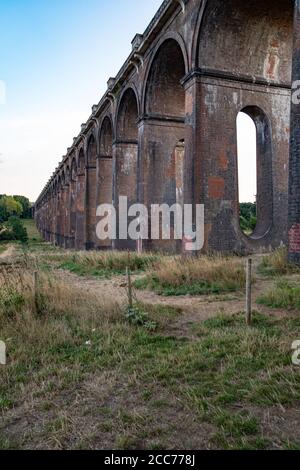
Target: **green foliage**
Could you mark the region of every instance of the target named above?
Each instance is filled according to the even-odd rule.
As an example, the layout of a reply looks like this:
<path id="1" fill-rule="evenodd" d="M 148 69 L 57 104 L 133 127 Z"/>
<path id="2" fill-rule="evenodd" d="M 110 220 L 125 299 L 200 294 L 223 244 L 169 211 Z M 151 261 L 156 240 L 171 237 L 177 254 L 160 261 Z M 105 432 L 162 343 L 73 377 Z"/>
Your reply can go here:
<path id="1" fill-rule="evenodd" d="M 22 196 L 14 196 L 0 195 L 0 223 L 6 222 L 11 216 L 15 216 L 23 218 L 31 218 L 31 206 L 30 202 L 26 197 Z"/>
<path id="2" fill-rule="evenodd" d="M 133 307 L 128 306 L 125 311 L 125 317 L 130 324 L 137 326 L 142 326 L 148 330 L 151 331 L 155 331 L 157 328 L 157 323 L 148 318 L 148 315 L 137 306 L 131 306 Z"/>
<path id="3" fill-rule="evenodd" d="M 285 280 L 280 280 L 275 287 L 265 294 L 258 299 L 258 303 L 264 305 L 268 306 L 272 308 L 283 308 L 289 310 L 294 310 L 292 309 L 300 310 L 300 289 L 299 285 L 295 285 Z"/>
<path id="4" fill-rule="evenodd" d="M 111 253 L 76 253 L 73 255 L 66 257 L 59 267 L 69 271 L 80 276 L 93 276 L 103 278 L 109 278 L 113 275 L 125 275 L 127 266 L 133 273 L 146 270 L 158 261 L 159 257 L 151 254 L 146 254 L 140 255 L 136 253 L 116 252 Z M 61 261 L 61 254 L 59 257 L 59 261 Z"/>
<path id="5" fill-rule="evenodd" d="M 167 282 L 161 283 L 154 273 L 134 282 L 134 287 L 139 290 L 143 290 L 150 289 L 156 292 L 157 294 L 168 297 L 177 296 L 185 296 L 189 295 L 193 296 L 210 295 L 216 295 L 236 292 L 240 287 L 236 281 L 230 279 L 211 282 L 207 281 L 201 281 L 190 283 L 182 283 L 181 285 L 177 286 Z"/>
<path id="6" fill-rule="evenodd" d="M 4 222 L 8 220 L 10 216 L 21 216 L 22 214 L 23 209 L 21 204 L 12 197 L 10 196 L 0 196 L 0 222 Z"/>
<path id="7" fill-rule="evenodd" d="M 244 232 L 248 234 L 253 232 L 256 226 L 257 222 L 257 211 L 256 204 L 250 203 L 241 203 L 240 206 L 240 224 L 241 228 Z"/>
<path id="8" fill-rule="evenodd" d="M 8 221 L 1 227 L 0 225 L 0 241 L 20 241 L 23 243 L 27 242 L 28 238 L 27 232 L 21 221 L 18 217 L 13 216 L 8 219 Z"/>
<path id="9" fill-rule="evenodd" d="M 22 219 L 28 219 L 32 218 L 32 215 L 31 204 L 28 198 L 21 196 L 16 195 L 16 196 L 13 197 L 15 201 L 16 201 L 21 204 L 22 208 L 22 216 L 21 214 Z"/>
<path id="10" fill-rule="evenodd" d="M 10 285 L 0 290 L 0 312 L 4 311 L 7 318 L 13 318 L 16 312 L 20 312 L 25 303 L 25 299 L 23 294 L 18 291 L 15 287 Z"/>

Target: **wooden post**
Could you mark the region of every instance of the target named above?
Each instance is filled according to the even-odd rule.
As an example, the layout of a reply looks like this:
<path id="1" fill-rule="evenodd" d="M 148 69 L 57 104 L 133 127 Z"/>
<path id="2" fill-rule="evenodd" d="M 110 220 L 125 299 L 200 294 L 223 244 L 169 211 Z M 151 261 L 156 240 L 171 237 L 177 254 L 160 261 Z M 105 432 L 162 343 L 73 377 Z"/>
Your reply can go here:
<path id="1" fill-rule="evenodd" d="M 248 326 L 251 326 L 252 322 L 252 260 L 251 258 L 247 260 L 246 275 L 246 322 Z"/>
<path id="2" fill-rule="evenodd" d="M 129 307 L 132 308 L 133 306 L 132 286 L 131 279 L 131 275 L 130 270 L 127 266 L 126 271 L 128 282 L 128 293 Z"/>
<path id="3" fill-rule="evenodd" d="M 34 300 L 35 310 L 37 314 L 39 313 L 39 309 L 38 294 L 38 273 L 36 270 L 34 273 Z"/>

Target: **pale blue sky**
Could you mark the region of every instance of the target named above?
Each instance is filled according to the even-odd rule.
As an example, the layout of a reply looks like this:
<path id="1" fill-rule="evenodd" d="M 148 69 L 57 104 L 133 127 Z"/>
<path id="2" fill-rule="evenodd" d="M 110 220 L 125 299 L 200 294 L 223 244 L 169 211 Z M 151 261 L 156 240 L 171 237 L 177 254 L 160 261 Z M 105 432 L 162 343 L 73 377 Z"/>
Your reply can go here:
<path id="1" fill-rule="evenodd" d="M 116 74 L 131 51 L 131 41 L 137 32 L 143 32 L 161 4 L 160 0 L 0 0 L 0 80 L 6 84 L 6 104 L 0 104 L 0 193 L 21 193 L 35 200 L 59 161 L 73 141 L 73 137 L 79 133 L 81 123 L 86 121 L 91 112 L 91 106 L 99 101 L 106 90 L 106 83 L 109 77 Z"/>
<path id="2" fill-rule="evenodd" d="M 105 91 L 108 78 L 116 75 L 131 50 L 131 41 L 136 33 L 142 33 L 161 4 L 161 0 L 0 0 L 0 193 L 15 194 L 24 194 L 34 201 L 79 131 L 81 123 L 86 121 L 91 112 L 91 106 L 99 101 Z M 246 192 L 242 199 L 252 199 L 255 192 L 255 177 L 253 187 L 245 186 Z M 1 104 L 1 89 L 4 82 L 6 86 L 6 102 Z"/>

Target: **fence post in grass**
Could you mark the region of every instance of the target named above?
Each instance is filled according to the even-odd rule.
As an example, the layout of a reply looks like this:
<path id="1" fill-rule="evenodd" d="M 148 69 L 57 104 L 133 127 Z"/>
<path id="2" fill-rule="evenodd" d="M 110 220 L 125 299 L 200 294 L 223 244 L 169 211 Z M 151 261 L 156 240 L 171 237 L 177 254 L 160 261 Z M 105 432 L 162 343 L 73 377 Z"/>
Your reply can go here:
<path id="1" fill-rule="evenodd" d="M 128 292 L 129 308 L 132 309 L 133 305 L 132 287 L 131 276 L 130 270 L 127 266 L 126 271 L 126 272 L 128 283 Z"/>
<path id="2" fill-rule="evenodd" d="M 36 270 L 34 273 L 34 301 L 35 309 L 36 313 L 39 313 L 39 309 L 38 294 L 38 273 Z"/>
<path id="3" fill-rule="evenodd" d="M 252 260 L 251 258 L 247 260 L 246 273 L 246 322 L 248 326 L 251 326 L 252 322 Z"/>

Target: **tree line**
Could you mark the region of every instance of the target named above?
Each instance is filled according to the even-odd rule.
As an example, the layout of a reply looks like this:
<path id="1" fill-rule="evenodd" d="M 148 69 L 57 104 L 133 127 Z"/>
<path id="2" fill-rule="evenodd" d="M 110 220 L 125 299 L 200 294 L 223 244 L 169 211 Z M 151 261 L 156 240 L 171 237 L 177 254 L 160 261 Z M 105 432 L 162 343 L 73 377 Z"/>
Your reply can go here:
<path id="1" fill-rule="evenodd" d="M 22 219 L 27 219 L 32 218 L 32 205 L 29 200 L 29 199 L 23 196 L 14 196 L 0 195 L 0 241 L 8 241 L 12 240 L 17 241 L 26 242 L 28 238 L 27 231 L 23 224 Z"/>

